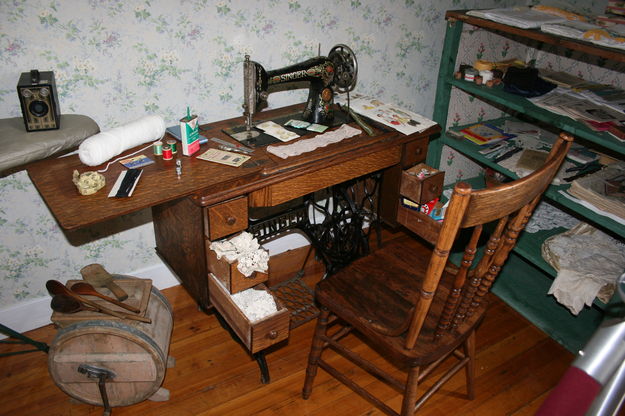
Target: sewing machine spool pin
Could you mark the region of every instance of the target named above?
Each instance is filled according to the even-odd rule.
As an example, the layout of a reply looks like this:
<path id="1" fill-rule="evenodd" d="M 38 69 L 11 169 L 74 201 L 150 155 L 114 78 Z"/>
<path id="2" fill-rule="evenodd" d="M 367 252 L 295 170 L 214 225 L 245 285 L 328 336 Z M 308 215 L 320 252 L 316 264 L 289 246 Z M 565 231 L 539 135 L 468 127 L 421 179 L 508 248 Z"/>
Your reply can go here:
<path id="1" fill-rule="evenodd" d="M 244 103 L 243 103 L 245 122 L 245 131 L 238 133 L 236 139 L 240 141 L 252 139 L 260 134 L 257 130 L 252 130 L 253 124 L 253 115 L 255 114 L 257 105 L 263 98 L 256 93 L 257 73 L 256 64 L 250 60 L 250 56 L 245 54 L 244 69 Z"/>

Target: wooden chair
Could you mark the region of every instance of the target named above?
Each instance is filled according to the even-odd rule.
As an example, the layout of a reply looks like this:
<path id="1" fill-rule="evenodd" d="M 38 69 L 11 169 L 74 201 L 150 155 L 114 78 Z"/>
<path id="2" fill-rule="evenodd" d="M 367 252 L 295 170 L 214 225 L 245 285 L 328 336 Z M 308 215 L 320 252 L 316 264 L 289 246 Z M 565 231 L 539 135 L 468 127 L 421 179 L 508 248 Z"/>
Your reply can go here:
<path id="1" fill-rule="evenodd" d="M 303 391 L 304 399 L 310 397 L 315 376 L 319 366 L 389 415 L 398 415 L 395 411 L 321 358 L 323 350 L 330 348 L 403 393 L 401 416 L 411 415 L 437 390 L 458 371 L 465 367 L 468 398 L 474 398 L 475 329 L 483 318 L 487 304 L 485 297 L 544 191 L 555 176 L 572 142 L 572 137 L 562 132 L 543 167 L 524 178 L 494 187 L 475 191 L 466 183 L 458 183 L 455 187 L 443 222 L 429 242 L 435 245 L 424 252 L 423 245 L 411 237 L 395 239 L 320 282 L 315 289 L 315 297 L 321 310 L 312 343 Z M 409 370 L 403 381 L 339 343 L 351 331 L 356 331 L 364 342 L 393 364 Z M 439 364 L 451 356 L 459 360 L 417 400 L 417 385 Z M 464 228 L 462 235 L 468 237 L 461 264 L 457 267 L 447 262 L 453 245 Z M 471 268 L 479 243 L 490 228 L 491 232 L 481 258 L 475 267 Z M 420 224 L 415 221 L 404 225 L 419 234 Z"/>

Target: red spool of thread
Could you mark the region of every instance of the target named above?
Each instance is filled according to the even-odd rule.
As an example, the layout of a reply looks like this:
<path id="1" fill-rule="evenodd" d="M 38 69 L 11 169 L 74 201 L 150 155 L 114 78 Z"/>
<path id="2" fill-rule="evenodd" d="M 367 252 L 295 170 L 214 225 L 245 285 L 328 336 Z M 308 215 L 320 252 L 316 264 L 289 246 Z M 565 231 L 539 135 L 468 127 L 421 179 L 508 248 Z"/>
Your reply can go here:
<path id="1" fill-rule="evenodd" d="M 167 144 L 166 144 L 162 146 L 162 152 L 163 160 L 172 160 L 173 158 L 173 154 L 171 146 Z"/>

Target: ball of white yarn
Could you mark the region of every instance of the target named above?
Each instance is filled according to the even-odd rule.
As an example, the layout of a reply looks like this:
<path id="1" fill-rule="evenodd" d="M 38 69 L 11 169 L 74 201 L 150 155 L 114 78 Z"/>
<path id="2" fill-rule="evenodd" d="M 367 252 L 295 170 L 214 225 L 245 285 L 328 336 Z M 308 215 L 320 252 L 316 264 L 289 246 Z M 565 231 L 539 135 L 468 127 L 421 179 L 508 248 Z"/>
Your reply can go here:
<path id="1" fill-rule="evenodd" d="M 80 144 L 78 151 L 79 158 L 81 162 L 89 166 L 95 166 L 103 163 L 126 150 L 144 143 L 157 140 L 164 136 L 166 127 L 162 117 L 155 115 L 149 115 L 129 123 L 97 134 L 88 138 Z"/>

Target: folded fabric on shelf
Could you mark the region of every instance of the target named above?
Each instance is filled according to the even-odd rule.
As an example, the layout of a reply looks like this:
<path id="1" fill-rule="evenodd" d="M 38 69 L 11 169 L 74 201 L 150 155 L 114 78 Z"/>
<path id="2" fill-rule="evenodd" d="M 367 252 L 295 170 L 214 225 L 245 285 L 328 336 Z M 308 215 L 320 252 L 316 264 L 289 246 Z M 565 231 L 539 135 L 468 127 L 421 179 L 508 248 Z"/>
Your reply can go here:
<path id="1" fill-rule="evenodd" d="M 625 267 L 625 245 L 586 223 L 581 223 L 570 230 L 546 239 L 542 246 L 542 256 L 558 273 L 547 294 L 553 294 L 558 302 L 567 307 L 576 316 L 583 309 L 584 305 L 591 306 L 596 297 L 607 304 L 613 293 L 616 279 L 622 274 Z"/>

